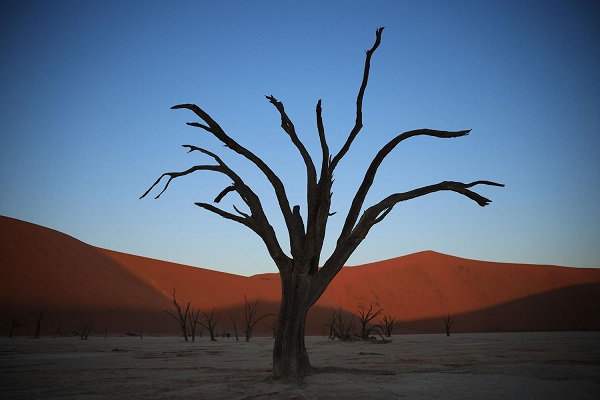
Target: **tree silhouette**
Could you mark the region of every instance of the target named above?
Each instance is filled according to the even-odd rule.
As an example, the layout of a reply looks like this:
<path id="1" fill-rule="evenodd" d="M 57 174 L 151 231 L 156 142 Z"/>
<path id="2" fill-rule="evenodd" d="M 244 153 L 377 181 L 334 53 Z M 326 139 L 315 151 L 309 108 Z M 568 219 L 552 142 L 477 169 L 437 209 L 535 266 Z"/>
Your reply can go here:
<path id="1" fill-rule="evenodd" d="M 31 315 L 35 318 L 36 322 L 36 326 L 34 334 L 34 339 L 38 339 L 41 333 L 41 321 L 44 315 L 44 311 L 40 311 L 38 312 L 31 312 Z"/>
<path id="2" fill-rule="evenodd" d="M 14 330 L 22 326 L 22 321 L 20 316 L 13 316 L 11 319 L 11 321 L 9 331 L 9 338 L 12 338 Z"/>
<path id="3" fill-rule="evenodd" d="M 257 306 L 260 299 L 257 299 L 252 305 L 248 301 L 246 295 L 244 295 L 245 302 L 244 309 L 244 323 L 245 339 L 247 343 L 252 336 L 252 332 L 255 325 L 262 319 L 274 314 L 265 314 L 261 316 L 257 317 L 256 315 L 258 311 Z M 236 337 L 237 339 L 237 332 Z"/>
<path id="4" fill-rule="evenodd" d="M 202 121 L 186 123 L 210 133 L 228 148 L 253 163 L 266 177 L 273 189 L 287 229 L 290 251 L 284 251 L 266 214 L 261 200 L 254 190 L 215 153 L 193 145 L 182 145 L 191 152 L 199 152 L 214 160 L 214 165 L 199 164 L 184 171 L 163 173 L 140 198 L 144 197 L 167 176 L 167 182 L 156 198 L 160 197 L 174 179 L 200 171 L 218 172 L 233 182 L 215 197 L 214 203 L 218 203 L 228 194 L 236 192 L 247 208 L 245 212 L 234 206 L 231 212 L 205 202 L 194 203 L 199 207 L 246 226 L 261 238 L 278 269 L 281 278 L 282 292 L 273 356 L 273 373 L 276 378 L 298 379 L 313 372 L 305 347 L 304 334 L 306 317 L 309 309 L 319 298 L 373 226 L 383 221 L 397 203 L 440 191 L 453 191 L 465 196 L 484 207 L 492 201 L 471 190 L 476 185 L 504 186 L 497 183 L 481 180 L 468 183 L 446 181 L 391 195 L 368 207 L 363 206 L 378 169 L 386 157 L 399 143 L 416 136 L 430 136 L 440 138 L 456 138 L 469 134 L 470 130 L 452 132 L 427 129 L 412 130 L 399 134 L 382 147 L 371 162 L 353 199 L 332 254 L 322 263 L 321 256 L 328 219 L 334 214 L 330 210 L 334 172 L 363 127 L 362 110 L 363 100 L 369 76 L 372 56 L 380 45 L 383 28 L 378 28 L 372 49 L 367 50 L 362 79 L 356 100 L 356 117 L 354 125 L 341 149 L 336 153 L 331 153 L 326 139 L 320 99 L 316 106 L 316 124 L 321 150 L 321 160 L 319 172 L 311 156 L 297 134 L 294 125 L 285 110 L 283 104 L 271 95 L 265 97 L 276 109 L 281 120 L 281 126 L 302 158 L 306 169 L 306 218 L 301 217 L 300 205 L 291 206 L 283 182 L 263 160 L 231 137 L 206 111 L 194 104 L 178 104 L 171 108 L 191 110 Z"/>
<path id="5" fill-rule="evenodd" d="M 395 326 L 397 325 L 396 317 L 390 314 L 383 316 L 381 326 L 383 327 L 384 331 L 386 337 L 391 337 Z"/>
<path id="6" fill-rule="evenodd" d="M 451 317 L 452 316 L 448 313 L 447 317 L 443 317 L 442 319 L 444 322 L 447 336 L 450 336 L 450 330 L 451 326 L 455 323 L 455 320 Z"/>
<path id="7" fill-rule="evenodd" d="M 199 324 L 203 325 L 199 322 L 199 318 L 200 310 L 196 310 L 192 307 L 191 306 L 188 313 L 189 329 L 189 334 L 191 337 L 191 341 L 195 343 L 196 329 L 198 324 Z"/>
<path id="8" fill-rule="evenodd" d="M 344 313 L 343 309 L 340 307 L 337 310 L 332 308 L 332 314 L 329 321 L 329 327 L 330 331 L 329 336 L 332 340 L 333 339 L 337 338 L 344 341 L 349 340 L 353 337 L 354 331 L 354 326 L 353 322 L 356 315 L 352 314 Z"/>
<path id="9" fill-rule="evenodd" d="M 184 310 L 182 312 L 182 307 L 178 303 L 176 299 L 175 292 L 175 288 L 173 288 L 172 301 L 177 313 L 175 314 L 169 311 L 165 310 L 164 312 L 168 314 L 174 318 L 178 323 L 182 332 L 183 337 L 185 342 L 189 342 L 188 335 L 187 322 L 190 315 L 190 303 L 188 302 Z"/>
<path id="10" fill-rule="evenodd" d="M 216 339 L 214 333 L 216 325 L 220 318 L 220 316 L 214 317 L 215 310 L 214 306 L 213 309 L 211 313 L 209 314 L 202 312 L 205 318 L 206 322 L 207 323 L 204 323 L 198 320 L 197 323 L 201 325 L 209 331 L 210 335 L 210 341 L 216 341 Z"/>
<path id="11" fill-rule="evenodd" d="M 372 330 L 375 328 L 373 327 L 368 327 L 370 321 L 377 317 L 384 309 L 380 309 L 376 311 L 373 310 L 373 303 L 371 303 L 369 308 L 366 312 L 364 306 L 359 310 L 357 310 L 359 314 L 359 320 L 361 323 L 361 338 L 364 340 L 368 339 Z"/>

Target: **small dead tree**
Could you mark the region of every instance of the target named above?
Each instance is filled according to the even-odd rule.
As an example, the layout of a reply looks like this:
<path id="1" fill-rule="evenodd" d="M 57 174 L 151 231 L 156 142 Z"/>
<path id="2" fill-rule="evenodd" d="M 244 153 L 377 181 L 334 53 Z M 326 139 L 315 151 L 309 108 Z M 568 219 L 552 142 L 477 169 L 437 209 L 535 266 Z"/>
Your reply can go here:
<path id="1" fill-rule="evenodd" d="M 34 338 L 37 339 L 39 338 L 41 331 L 41 321 L 43 317 L 44 313 L 41 311 L 40 311 L 36 313 L 32 311 L 31 315 L 33 315 L 36 320 L 36 326 L 34 334 Z"/>
<path id="2" fill-rule="evenodd" d="M 274 314 L 266 314 L 256 318 L 257 310 L 257 305 L 260 299 L 257 299 L 251 306 L 245 294 L 244 296 L 245 301 L 244 312 L 244 326 L 246 342 L 248 342 L 252 336 L 252 332 L 254 327 L 260 320 L 269 316 Z"/>
<path id="3" fill-rule="evenodd" d="M 178 303 L 176 299 L 175 292 L 175 288 L 173 288 L 172 302 L 176 310 L 176 314 L 166 310 L 164 312 L 168 314 L 174 318 L 178 323 L 181 329 L 183 337 L 184 337 L 184 341 L 188 342 L 187 321 L 190 312 L 189 308 L 191 307 L 189 301 L 183 311 L 181 307 Z"/>
<path id="4" fill-rule="evenodd" d="M 15 316 L 13 317 L 12 317 L 9 330 L 9 338 L 12 338 L 14 330 L 22 326 L 21 317 Z"/>
<path id="5" fill-rule="evenodd" d="M 385 336 L 387 337 L 391 337 L 394 329 L 397 324 L 396 317 L 391 315 L 387 315 L 382 318 L 382 323 L 380 324 L 383 328 Z"/>
<path id="6" fill-rule="evenodd" d="M 232 317 L 230 317 L 231 320 L 233 324 L 233 327 L 235 335 L 236 341 L 239 341 L 239 337 L 236 323 L 235 319 Z"/>
<path id="7" fill-rule="evenodd" d="M 455 323 L 455 320 L 451 317 L 449 313 L 448 313 L 447 317 L 442 318 L 444 322 L 447 336 L 450 336 L 450 330 L 451 326 Z"/>
<path id="8" fill-rule="evenodd" d="M 196 329 L 198 323 L 199 325 L 199 317 L 200 309 L 196 310 L 192 307 L 190 310 L 188 317 L 189 321 L 189 330 L 191 337 L 191 341 L 195 343 Z"/>
<path id="9" fill-rule="evenodd" d="M 216 339 L 214 333 L 216 325 L 220 318 L 220 316 L 214 317 L 215 310 L 214 306 L 213 309 L 210 315 L 206 313 L 202 312 L 205 318 L 206 322 L 206 324 L 200 321 L 196 322 L 201 325 L 209 331 L 210 335 L 210 341 L 216 341 Z"/>
<path id="10" fill-rule="evenodd" d="M 81 334 L 80 339 L 85 340 L 87 340 L 92 328 L 92 323 L 88 322 L 89 323 L 85 323 Z"/>
<path id="11" fill-rule="evenodd" d="M 273 338 L 275 338 L 275 335 L 277 326 L 277 322 L 278 318 L 275 314 L 272 323 L 269 325 L 268 326 L 273 332 Z"/>
<path id="12" fill-rule="evenodd" d="M 369 326 L 370 322 L 380 314 L 384 309 L 380 309 L 376 311 L 373 311 L 373 303 L 371 303 L 369 309 L 365 312 L 364 306 L 359 310 L 357 310 L 359 314 L 359 320 L 361 324 L 361 339 L 365 340 L 369 339 L 371 332 L 377 327 L 373 326 Z"/>
<path id="13" fill-rule="evenodd" d="M 332 315 L 330 321 L 330 338 L 333 339 L 337 338 L 341 340 L 349 340 L 353 337 L 354 327 L 353 321 L 355 316 L 353 313 L 350 317 L 342 311 L 344 310 L 340 307 L 336 310 L 332 308 Z"/>

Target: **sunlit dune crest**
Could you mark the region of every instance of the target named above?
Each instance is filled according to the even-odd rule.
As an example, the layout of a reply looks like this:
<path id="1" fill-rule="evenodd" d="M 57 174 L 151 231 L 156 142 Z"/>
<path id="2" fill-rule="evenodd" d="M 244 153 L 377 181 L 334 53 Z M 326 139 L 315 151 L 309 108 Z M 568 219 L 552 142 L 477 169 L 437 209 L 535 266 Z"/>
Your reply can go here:
<path id="1" fill-rule="evenodd" d="M 179 326 L 163 311 L 172 309 L 173 288 L 179 302 L 208 313 L 215 307 L 220 319 L 216 331 L 233 333 L 232 318 L 241 323 L 245 294 L 249 300 L 259 299 L 259 313 L 277 313 L 280 294 L 278 274 L 264 274 L 246 277 L 126 254 L 94 247 L 57 231 L 7 217 L 0 217 L 0 263 L 2 274 L 0 281 L 0 320 L 5 327 L 12 318 L 19 317 L 23 323 L 17 334 L 31 335 L 33 322 L 31 312 L 43 311 L 42 335 L 53 335 L 78 331 L 86 323 L 94 323 L 93 334 L 139 332 L 150 334 L 177 334 Z M 600 269 L 500 263 L 464 259 L 431 251 L 425 251 L 401 257 L 343 269 L 310 312 L 307 323 L 307 334 L 323 334 L 332 309 L 342 308 L 350 313 L 371 305 L 384 309 L 382 315 L 394 316 L 399 321 L 396 333 L 444 332 L 442 317 L 450 313 L 456 322 L 452 329 L 457 332 L 576 330 L 600 330 Z M 269 317 L 256 327 L 256 334 L 269 334 L 273 319 Z"/>

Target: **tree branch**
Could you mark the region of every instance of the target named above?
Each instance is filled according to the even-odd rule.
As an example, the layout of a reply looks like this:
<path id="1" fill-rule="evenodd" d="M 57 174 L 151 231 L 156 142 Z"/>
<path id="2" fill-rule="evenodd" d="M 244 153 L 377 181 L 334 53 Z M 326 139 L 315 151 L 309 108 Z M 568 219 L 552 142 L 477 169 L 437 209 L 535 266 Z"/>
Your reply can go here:
<path id="1" fill-rule="evenodd" d="M 441 182 L 437 184 L 426 186 L 406 192 L 392 194 L 378 203 L 370 207 L 364 212 L 356 226 L 352 231 L 351 236 L 356 236 L 356 239 L 362 240 L 367 234 L 370 228 L 376 223 L 380 222 L 388 214 L 391 207 L 400 202 L 405 201 L 440 191 L 453 191 L 463 195 L 478 203 L 482 207 L 488 205 L 492 201 L 468 189 L 469 188 L 480 184 L 500 187 L 504 187 L 504 184 L 481 180 L 466 184 L 461 182 L 447 181 Z"/>
<path id="2" fill-rule="evenodd" d="M 316 116 L 317 126 L 322 152 L 322 160 L 321 177 L 328 168 L 330 160 L 330 155 L 328 145 L 326 140 L 324 127 L 322 117 L 322 113 L 321 100 L 319 100 L 316 107 Z"/>
<path id="3" fill-rule="evenodd" d="M 215 203 L 219 203 L 225 195 L 232 191 L 237 191 L 242 199 L 250 209 L 252 214 L 251 216 L 241 212 L 234 205 L 234 208 L 242 217 L 233 214 L 206 203 L 194 203 L 200 207 L 206 209 L 223 217 L 243 224 L 251 229 L 261 237 L 267 246 L 270 254 L 274 260 L 286 261 L 288 258 L 282 250 L 277 240 L 276 235 L 265 214 L 260 200 L 253 190 L 244 183 L 244 181 L 215 154 L 205 149 L 191 145 L 183 145 L 182 147 L 189 148 L 188 153 L 197 151 L 207 155 L 214 159 L 218 165 L 199 165 L 182 172 L 176 172 L 166 173 L 160 176 L 157 180 L 140 198 L 145 197 L 165 176 L 169 176 L 167 183 L 163 189 L 156 198 L 159 198 L 166 190 L 173 179 L 178 177 L 187 175 L 198 170 L 209 170 L 219 172 L 232 179 L 233 185 L 226 188 L 214 199 Z M 282 261 L 278 266 L 283 265 Z"/>
<path id="4" fill-rule="evenodd" d="M 253 220 L 246 215 L 245 217 L 236 215 L 223 210 L 211 204 L 199 202 L 196 202 L 195 205 L 199 207 L 203 208 L 216 214 L 224 218 L 237 222 L 246 226 L 260 235 L 257 231 L 256 226 L 252 221 Z"/>
<path id="5" fill-rule="evenodd" d="M 305 147 L 298 137 L 293 124 L 289 117 L 285 111 L 283 104 L 271 95 L 266 97 L 270 103 L 274 105 L 279 112 L 281 117 L 281 126 L 285 132 L 289 135 L 293 143 L 300 153 L 306 166 L 307 174 L 307 186 L 308 204 L 314 203 L 314 199 L 317 181 L 315 167 L 312 159 Z"/>
<path id="6" fill-rule="evenodd" d="M 293 231 L 294 221 L 291 208 L 286 194 L 284 185 L 276 174 L 259 157 L 227 135 L 215 120 L 207 113 L 195 104 L 181 104 L 171 107 L 171 109 L 189 109 L 204 121 L 207 125 L 196 123 L 188 123 L 188 125 L 197 126 L 208 131 L 228 147 L 244 157 L 256 165 L 267 178 L 271 184 L 274 190 L 289 233 Z M 299 244 L 296 239 L 290 235 L 289 238 L 291 247 L 293 252 L 300 252 Z"/>
<path id="7" fill-rule="evenodd" d="M 463 195 L 478 203 L 482 207 L 488 205 L 492 201 L 468 189 L 477 185 L 487 185 L 501 187 L 506 185 L 490 181 L 480 180 L 469 183 L 446 181 L 412 190 L 408 192 L 392 194 L 366 210 L 350 234 L 345 238 L 338 240 L 335 250 L 318 273 L 319 282 L 318 287 L 322 287 L 323 291 L 339 271 L 357 247 L 367 235 L 372 226 L 382 221 L 389 213 L 395 204 L 439 191 L 453 191 Z M 320 294 L 315 293 L 314 299 L 316 300 Z"/>
<path id="8" fill-rule="evenodd" d="M 234 185 L 233 185 L 226 187 L 223 191 L 219 193 L 215 199 L 212 201 L 215 203 L 220 203 L 221 200 L 229 193 L 233 191 L 236 191 L 236 189 Z"/>
<path id="9" fill-rule="evenodd" d="M 363 99 L 366 88 L 368 82 L 371 58 L 376 49 L 379 47 L 381 41 L 381 37 L 384 27 L 381 27 L 376 30 L 376 39 L 372 48 L 366 52 L 366 56 L 363 75 L 363 79 L 357 96 L 356 105 L 356 117 L 355 124 L 346 142 L 340 151 L 333 159 L 331 163 L 331 170 L 334 170 L 341 159 L 342 159 L 349 149 L 353 141 L 362 128 L 362 107 Z"/>
<path id="10" fill-rule="evenodd" d="M 157 199 L 166 191 L 169 185 L 173 179 L 190 174 L 197 171 L 204 170 L 214 171 L 224 173 L 219 166 L 209 165 L 197 165 L 186 170 L 181 172 L 173 172 L 163 173 L 152 185 L 140 198 L 141 199 L 145 197 L 165 176 L 170 176 L 165 186 L 161 192 L 154 198 Z"/>
<path id="11" fill-rule="evenodd" d="M 415 136 L 431 136 L 441 138 L 456 138 L 470 134 L 470 130 L 454 131 L 445 131 L 426 129 L 419 129 L 417 130 L 408 131 L 398 135 L 381 148 L 372 161 L 366 172 L 362 182 L 353 200 L 338 240 L 341 240 L 350 234 L 355 225 L 366 197 L 371 187 L 378 169 L 384 160 L 395 147 L 400 143 L 405 140 Z"/>

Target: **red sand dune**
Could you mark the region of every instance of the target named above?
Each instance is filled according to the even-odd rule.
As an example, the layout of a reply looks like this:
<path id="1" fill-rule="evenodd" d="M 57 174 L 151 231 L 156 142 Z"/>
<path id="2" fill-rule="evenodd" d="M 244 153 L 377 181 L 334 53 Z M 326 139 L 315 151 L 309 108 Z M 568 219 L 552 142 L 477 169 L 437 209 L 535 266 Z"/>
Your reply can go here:
<path id="1" fill-rule="evenodd" d="M 163 310 L 172 310 L 171 298 L 174 287 L 179 304 L 189 303 L 207 314 L 215 307 L 220 319 L 216 330 L 233 332 L 231 318 L 235 318 L 241 331 L 244 295 L 252 302 L 259 298 L 259 314 L 276 313 L 280 295 L 278 274 L 264 274 L 246 277 L 177 264 L 96 248 L 54 230 L 6 217 L 0 217 L 0 265 L 2 273 L 0 288 L 0 323 L 7 332 L 12 317 L 21 317 L 23 325 L 17 333 L 31 336 L 33 320 L 31 312 L 43 311 L 42 335 L 79 331 L 87 321 L 94 323 L 93 334 L 137 332 L 164 334 L 177 333 L 177 325 Z M 475 332 L 492 331 L 600 330 L 600 269 L 591 269 L 499 263 L 469 260 L 427 251 L 389 260 L 343 269 L 311 311 L 307 323 L 307 334 L 322 334 L 332 308 L 341 307 L 350 313 L 374 303 L 374 307 L 381 308 L 401 322 L 397 332 L 441 332 L 444 328 L 441 318 L 449 312 L 456 321 L 452 331 Z M 267 317 L 257 327 L 257 333 L 268 333 L 273 317 Z"/>

